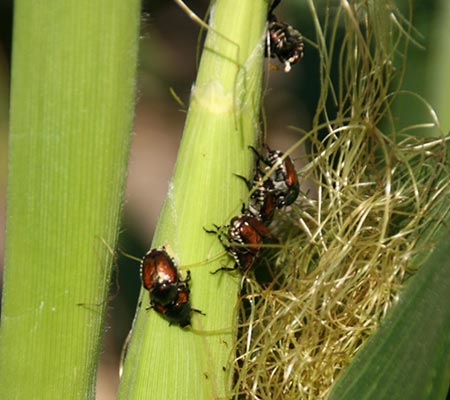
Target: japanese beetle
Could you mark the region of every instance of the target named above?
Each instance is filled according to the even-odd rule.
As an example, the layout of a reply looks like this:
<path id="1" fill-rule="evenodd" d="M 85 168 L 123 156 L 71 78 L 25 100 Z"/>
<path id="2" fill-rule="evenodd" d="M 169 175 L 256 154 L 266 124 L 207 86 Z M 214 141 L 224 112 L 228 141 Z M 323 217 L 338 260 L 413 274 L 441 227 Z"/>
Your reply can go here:
<path id="1" fill-rule="evenodd" d="M 235 248 L 244 252 L 256 253 L 260 250 L 264 240 L 269 238 L 272 236 L 267 227 L 263 223 L 253 216 L 244 213 L 231 219 L 227 237 L 230 243 L 235 246 L 239 245 Z"/>
<path id="2" fill-rule="evenodd" d="M 214 274 L 222 270 L 232 270 L 239 269 L 243 272 L 250 270 L 254 264 L 256 258 L 264 243 L 268 242 L 272 237 L 271 233 L 265 225 L 252 215 L 247 214 L 244 205 L 242 209 L 242 214 L 231 219 L 230 224 L 223 227 L 227 229 L 227 234 L 225 239 L 220 231 L 222 229 L 216 226 L 216 231 L 207 231 L 205 232 L 218 234 L 219 239 L 227 252 L 235 261 L 234 266 L 230 268 L 228 267 L 222 267 L 212 273 Z"/>
<path id="3" fill-rule="evenodd" d="M 276 17 L 273 13 L 274 8 L 278 5 L 281 0 L 277 1 L 274 1 L 268 13 L 268 28 L 265 49 L 265 56 L 273 58 L 277 57 L 280 62 L 284 65 L 284 71 L 288 73 L 291 69 L 291 66 L 299 61 L 303 57 L 304 45 L 301 34 L 290 25 L 278 21 Z"/>
<path id="4" fill-rule="evenodd" d="M 160 314 L 172 324 L 176 324 L 183 328 L 190 325 L 190 320 L 191 312 L 203 313 L 201 311 L 191 307 L 189 300 L 189 296 L 190 292 L 188 284 L 190 280 L 190 271 L 187 271 L 187 276 L 183 281 L 180 277 L 175 262 L 167 253 L 164 247 L 152 249 L 144 256 L 141 262 L 141 275 L 144 288 L 148 290 L 150 295 L 150 307 Z"/>
<path id="5" fill-rule="evenodd" d="M 202 313 L 201 311 L 192 308 L 189 301 L 189 297 L 190 291 L 187 284 L 183 282 L 177 286 L 176 297 L 172 302 L 165 305 L 152 300 L 151 303 L 151 307 L 165 318 L 171 324 L 176 324 L 183 328 L 191 325 L 191 312 L 196 311 L 194 312 Z"/>
<path id="6" fill-rule="evenodd" d="M 177 269 L 175 265 L 175 261 L 168 255 L 164 247 L 161 247 L 156 249 L 152 249 L 146 253 L 141 262 L 141 275 L 144 288 L 149 291 L 151 300 L 160 304 L 163 305 L 169 304 L 175 300 L 177 296 L 177 291 L 180 280 Z M 189 271 L 186 282 L 190 279 Z"/>
<path id="7" fill-rule="evenodd" d="M 293 163 L 290 157 L 285 155 L 280 151 L 276 150 L 272 150 L 266 146 L 267 150 L 267 157 L 265 157 L 258 152 L 255 148 L 250 146 L 250 147 L 255 154 L 258 160 L 263 162 L 266 166 L 266 170 L 267 172 L 275 166 L 275 170 L 270 174 L 270 179 L 272 187 L 271 192 L 275 197 L 277 207 L 280 208 L 292 204 L 297 198 L 300 190 L 299 186 L 298 177 Z"/>
<path id="8" fill-rule="evenodd" d="M 269 225 L 273 218 L 276 207 L 276 199 L 273 193 L 274 189 L 271 179 L 264 179 L 264 174 L 259 168 L 256 168 L 252 183 L 244 177 L 239 175 L 235 175 L 244 181 L 249 191 L 253 191 L 250 197 L 247 208 L 248 212 L 261 221 L 266 224 Z"/>

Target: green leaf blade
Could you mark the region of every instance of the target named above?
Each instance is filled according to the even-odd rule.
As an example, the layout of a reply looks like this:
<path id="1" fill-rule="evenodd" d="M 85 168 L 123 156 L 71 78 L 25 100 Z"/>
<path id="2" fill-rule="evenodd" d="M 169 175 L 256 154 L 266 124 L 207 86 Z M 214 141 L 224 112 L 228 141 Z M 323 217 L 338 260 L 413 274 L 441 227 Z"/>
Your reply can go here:
<path id="1" fill-rule="evenodd" d="M 122 202 L 133 116 L 138 33 L 140 11 L 139 3 L 67 1 L 48 1 L 44 6 L 21 1 L 15 3 L 9 156 L 7 232 L 2 315 L 0 334 L 0 398 L 34 398 L 44 396 L 48 399 L 94 398 L 96 372 L 106 306 L 112 255 L 109 249 L 116 239 Z"/>

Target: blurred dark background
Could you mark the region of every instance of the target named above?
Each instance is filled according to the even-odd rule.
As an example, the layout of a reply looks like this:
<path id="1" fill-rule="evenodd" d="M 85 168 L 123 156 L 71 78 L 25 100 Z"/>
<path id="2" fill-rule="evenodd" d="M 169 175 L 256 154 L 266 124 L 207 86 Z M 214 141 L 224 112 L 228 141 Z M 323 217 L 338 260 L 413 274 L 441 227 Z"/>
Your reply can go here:
<path id="1" fill-rule="evenodd" d="M 168 88 L 172 88 L 186 105 L 189 100 L 190 90 L 196 74 L 196 52 L 199 28 L 173 1 L 163 0 L 143 1 L 135 126 L 132 141 L 125 205 L 119 247 L 131 254 L 141 258 L 150 246 L 159 211 L 168 188 L 184 123 L 185 113 L 171 95 Z M 289 124 L 308 131 L 319 93 L 318 67 L 319 63 L 317 51 L 306 41 L 304 58 L 287 74 L 282 71 L 270 71 L 264 104 L 267 121 L 268 142 L 272 147 L 285 150 L 300 138 L 299 133 L 287 128 Z M 117 272 L 119 281 L 118 289 L 112 282 L 112 294 L 108 312 L 97 394 L 98 399 L 114 399 L 118 381 L 118 367 L 121 349 L 131 324 L 140 288 L 139 263 L 119 255 Z M 3 266 L 7 157 L 7 140 L 13 9 L 13 1 L 0 0 L 0 272 Z M 433 48 L 433 42 L 428 42 L 434 18 L 439 9 L 437 1 L 414 1 L 414 25 L 424 36 L 420 42 L 426 49 L 411 48 L 405 87 L 426 95 L 424 80 L 416 78 L 426 76 L 426 63 L 428 51 Z M 313 22 L 305 2 L 284 0 L 276 11 L 279 20 L 287 22 L 300 31 L 305 38 L 315 40 Z M 205 0 L 186 1 L 190 8 L 201 17 L 205 16 L 209 2 Z M 337 2 L 315 1 L 318 8 Z"/>

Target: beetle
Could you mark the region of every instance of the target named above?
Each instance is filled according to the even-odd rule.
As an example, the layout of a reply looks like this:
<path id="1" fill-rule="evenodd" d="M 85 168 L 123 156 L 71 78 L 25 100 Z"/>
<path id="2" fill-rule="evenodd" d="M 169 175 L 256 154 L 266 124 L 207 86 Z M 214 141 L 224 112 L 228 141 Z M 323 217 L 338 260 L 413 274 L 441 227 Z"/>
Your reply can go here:
<path id="1" fill-rule="evenodd" d="M 304 51 L 304 44 L 301 34 L 290 25 L 283 22 L 279 22 L 273 12 L 273 11 L 280 2 L 282 0 L 275 0 L 269 10 L 268 15 L 268 24 L 265 48 L 265 56 L 273 58 L 277 57 L 280 62 L 284 65 L 284 71 L 288 73 L 291 69 L 291 66 L 299 61 L 303 57 Z"/>
<path id="2" fill-rule="evenodd" d="M 146 253 L 141 262 L 141 275 L 144 288 L 150 292 L 150 298 L 154 301 L 162 305 L 163 305 L 173 302 L 177 296 L 177 291 L 180 281 L 177 268 L 173 259 L 169 256 L 164 247 L 159 247 L 161 248 L 151 249 Z M 186 280 L 181 282 L 187 282 L 190 278 L 189 270 Z"/>
<path id="3" fill-rule="evenodd" d="M 190 275 L 190 271 L 187 271 L 187 275 L 185 279 L 181 279 L 174 259 L 170 257 L 164 247 L 149 250 L 142 259 L 141 264 L 141 275 L 144 288 L 149 291 L 150 299 L 150 307 L 160 314 L 172 324 L 176 324 L 183 328 L 189 326 L 191 322 L 191 312 L 197 312 L 203 314 L 200 310 L 192 308 L 189 299 L 190 291 L 189 287 Z"/>
<path id="4" fill-rule="evenodd" d="M 269 179 L 264 179 L 264 173 L 257 167 L 252 181 L 247 180 L 244 176 L 235 175 L 244 181 L 249 191 L 253 191 L 250 196 L 247 209 L 249 213 L 267 225 L 269 225 L 273 218 L 276 207 L 276 198 L 273 193 L 274 189 L 272 181 Z"/>
<path id="5" fill-rule="evenodd" d="M 173 301 L 167 304 L 163 304 L 159 303 L 153 299 L 151 301 L 151 307 L 165 318 L 171 324 L 176 324 L 183 328 L 191 325 L 191 312 L 197 312 L 203 314 L 200 310 L 192 308 L 189 299 L 190 291 L 186 281 L 185 281 L 177 286 L 176 295 Z"/>
<path id="6" fill-rule="evenodd" d="M 297 199 L 300 190 L 298 178 L 294 165 L 290 157 L 278 150 L 272 150 L 266 145 L 267 157 L 264 156 L 257 151 L 254 147 L 250 146 L 251 151 L 252 150 L 259 161 L 266 165 L 265 171 L 269 172 L 274 166 L 275 168 L 269 177 L 272 185 L 271 193 L 275 196 L 277 208 L 281 208 L 290 205 Z"/>
<path id="7" fill-rule="evenodd" d="M 233 267 L 222 267 L 212 273 L 214 274 L 222 270 L 232 271 L 239 268 L 243 273 L 249 271 L 253 266 L 257 256 L 263 245 L 272 239 L 272 235 L 266 226 L 258 219 L 248 213 L 243 204 L 241 214 L 232 218 L 229 225 L 223 226 L 227 231 L 226 238 L 224 238 L 221 231 L 221 227 L 215 226 L 217 230 L 205 230 L 206 232 L 218 234 L 219 239 L 227 252 L 235 261 Z"/>
<path id="8" fill-rule="evenodd" d="M 238 216 L 232 218 L 229 227 L 227 237 L 231 244 L 245 252 L 257 253 L 260 250 L 264 240 L 272 236 L 267 227 L 260 221 L 254 217 L 244 212 Z M 240 244 L 244 247 L 239 247 Z"/>

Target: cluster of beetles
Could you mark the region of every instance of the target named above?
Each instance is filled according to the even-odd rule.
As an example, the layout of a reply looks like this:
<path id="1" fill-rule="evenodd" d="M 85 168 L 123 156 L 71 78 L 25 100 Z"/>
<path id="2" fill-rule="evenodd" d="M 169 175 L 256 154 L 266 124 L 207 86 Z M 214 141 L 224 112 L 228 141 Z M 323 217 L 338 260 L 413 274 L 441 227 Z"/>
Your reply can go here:
<path id="1" fill-rule="evenodd" d="M 264 244 L 272 239 L 268 226 L 272 221 L 276 208 L 281 209 L 293 203 L 299 194 L 299 184 L 296 171 L 290 157 L 277 150 L 272 150 L 265 146 L 264 155 L 251 146 L 256 158 L 254 175 L 251 181 L 239 175 L 236 176 L 243 180 L 250 192 L 248 204 L 243 204 L 240 214 L 232 218 L 229 224 L 221 227 L 215 226 L 216 230 L 206 230 L 206 232 L 216 234 L 227 252 L 234 260 L 234 267 L 222 267 L 213 272 L 238 269 L 244 273 L 251 270 Z M 164 247 L 148 250 L 141 262 L 141 275 L 144 287 L 150 293 L 150 307 L 165 318 L 171 324 L 176 324 L 183 328 L 190 325 L 192 312 L 202 312 L 191 307 L 189 299 L 190 291 L 189 287 L 190 271 L 183 280 L 180 275 L 175 260 L 169 255 Z M 301 35 L 289 25 L 278 21 L 273 12 L 281 0 L 274 0 L 268 14 L 268 23 L 265 53 L 266 57 L 277 58 L 284 66 L 284 71 L 289 72 L 293 64 L 300 60 L 303 54 L 303 43 Z"/>
<path id="2" fill-rule="evenodd" d="M 276 208 L 281 209 L 293 203 L 299 195 L 299 184 L 297 174 L 293 163 L 290 157 L 277 150 L 272 150 L 266 146 L 266 155 L 260 154 L 255 148 L 250 147 L 257 159 L 252 182 L 239 175 L 236 176 L 244 181 L 250 193 L 248 204 L 243 204 L 239 215 L 232 218 L 229 224 L 224 227 L 215 226 L 216 230 L 206 230 L 206 232 L 216 234 L 227 252 L 235 260 L 234 267 L 222 267 L 212 273 L 224 270 L 233 270 L 238 269 L 244 273 L 248 272 L 254 265 L 263 245 L 274 241 L 268 227 L 272 221 Z M 227 234 L 223 236 L 224 228 Z"/>

